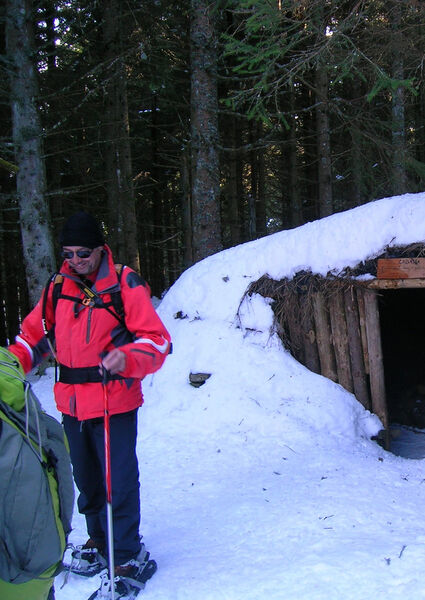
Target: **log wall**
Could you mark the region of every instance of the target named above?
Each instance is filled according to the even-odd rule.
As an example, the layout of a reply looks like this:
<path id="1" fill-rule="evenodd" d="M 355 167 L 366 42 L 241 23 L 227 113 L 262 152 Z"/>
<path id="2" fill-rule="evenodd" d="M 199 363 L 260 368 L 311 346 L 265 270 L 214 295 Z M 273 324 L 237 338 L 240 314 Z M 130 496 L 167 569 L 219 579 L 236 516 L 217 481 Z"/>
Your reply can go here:
<path id="1" fill-rule="evenodd" d="M 315 290 L 308 299 L 305 294 L 298 297 L 299 319 L 289 319 L 285 329 L 289 338 L 289 345 L 295 357 L 312 371 L 319 373 L 338 383 L 354 394 L 364 407 L 377 415 L 383 424 L 384 428 L 388 428 L 388 413 L 386 404 L 384 374 L 377 295 L 378 291 L 368 286 L 335 285 L 324 292 Z"/>
<path id="2" fill-rule="evenodd" d="M 291 279 L 276 282 L 265 275 L 251 286 L 248 293 L 259 293 L 275 300 L 274 310 L 281 327 L 282 340 L 296 359 L 312 371 L 321 374 L 338 383 L 354 394 L 361 404 L 379 417 L 385 429 L 389 426 L 388 417 L 378 301 L 380 290 L 412 288 L 425 288 L 425 244 L 419 243 L 402 249 L 409 256 L 396 258 L 380 258 L 358 274 L 376 273 L 376 278 L 360 280 L 349 279 L 349 275 L 339 278 L 325 277 L 302 270 Z M 417 258 L 409 255 L 413 252 L 417 253 Z M 402 251 L 396 248 L 394 252 Z"/>

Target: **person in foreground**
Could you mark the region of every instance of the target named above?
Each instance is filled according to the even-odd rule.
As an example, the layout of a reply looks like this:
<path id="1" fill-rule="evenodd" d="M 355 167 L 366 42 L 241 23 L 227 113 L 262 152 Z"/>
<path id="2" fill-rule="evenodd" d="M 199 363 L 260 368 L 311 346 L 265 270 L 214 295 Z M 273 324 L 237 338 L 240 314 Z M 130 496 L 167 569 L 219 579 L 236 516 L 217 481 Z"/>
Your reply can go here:
<path id="1" fill-rule="evenodd" d="M 0 599 L 5 600 L 55 600 L 54 578 L 61 571 L 63 555 L 71 525 L 74 502 L 74 485 L 69 454 L 63 428 L 55 419 L 43 411 L 15 356 L 5 348 L 0 347 Z"/>
<path id="2" fill-rule="evenodd" d="M 85 517 L 89 539 L 74 549 L 70 571 L 89 577 L 106 569 L 108 545 L 107 500 L 105 484 L 105 396 L 109 412 L 114 564 L 116 572 L 108 578 L 115 581 L 114 598 L 126 597 L 129 582 L 143 582 L 151 576 L 156 568 L 140 539 L 140 504 L 138 463 L 136 454 L 137 412 L 143 402 L 141 380 L 161 367 L 171 348 L 170 335 L 151 304 L 149 287 L 135 271 L 126 266 L 118 270 L 99 224 L 90 214 L 80 212 L 67 219 L 60 235 L 60 243 L 64 260 L 58 276 L 53 277 L 37 305 L 23 321 L 20 333 L 9 349 L 18 359 L 26 373 L 35 367 L 55 344 L 55 357 L 59 367 L 59 377 L 54 387 L 57 408 L 63 415 L 63 424 L 69 443 L 75 481 L 79 492 L 78 509 Z M 104 579 L 109 576 L 106 570 L 100 588 L 91 598 L 110 598 L 112 593 Z"/>

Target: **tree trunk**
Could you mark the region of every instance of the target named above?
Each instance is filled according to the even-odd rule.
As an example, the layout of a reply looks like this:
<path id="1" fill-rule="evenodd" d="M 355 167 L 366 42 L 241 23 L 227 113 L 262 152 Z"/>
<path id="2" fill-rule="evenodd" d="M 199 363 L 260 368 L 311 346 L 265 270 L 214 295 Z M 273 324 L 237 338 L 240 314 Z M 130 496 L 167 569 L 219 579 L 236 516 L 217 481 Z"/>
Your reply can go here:
<path id="1" fill-rule="evenodd" d="M 406 157 L 405 122 L 405 107 L 404 90 L 403 86 L 399 86 L 392 92 L 392 135 L 393 163 L 393 194 L 400 194 L 407 191 L 407 182 L 405 165 Z M 400 81 L 404 79 L 404 62 L 402 54 L 403 41 L 401 30 L 401 5 L 397 2 L 392 2 L 392 27 L 393 31 L 392 36 L 392 75 L 393 79 Z"/>
<path id="2" fill-rule="evenodd" d="M 318 188 L 318 205 L 320 218 L 332 214 L 333 209 L 331 165 L 331 153 L 329 107 L 329 76 L 328 71 L 329 67 L 324 49 L 327 42 L 326 34 L 329 15 L 324 15 L 327 8 L 326 4 L 322 2 L 312 4 L 312 19 L 316 32 L 316 42 L 318 57 L 315 66 L 315 94 L 316 108 L 315 112 L 316 120 L 316 140 Z"/>
<path id="3" fill-rule="evenodd" d="M 156 95 L 152 94 L 150 136 L 151 149 L 150 156 L 150 179 L 151 183 L 150 206 L 150 235 L 148 251 L 150 257 L 152 289 L 156 289 L 158 293 L 164 291 L 165 287 L 164 275 L 166 251 L 164 247 L 164 240 L 167 236 L 165 226 L 165 208 L 166 202 L 160 188 L 159 183 L 161 176 L 158 166 L 160 161 L 159 147 L 161 138 Z"/>
<path id="4" fill-rule="evenodd" d="M 136 270 L 140 272 L 140 262 L 138 244 L 137 225 L 132 175 L 132 168 L 128 111 L 127 82 L 125 59 L 123 55 L 123 36 L 122 7 L 117 0 L 105 0 L 104 39 L 107 61 L 105 100 L 105 144 L 107 191 L 110 220 L 109 224 L 111 241 L 114 251 L 120 259 Z"/>
<path id="5" fill-rule="evenodd" d="M 289 173 L 289 192 L 290 212 L 291 216 L 290 223 L 291 227 L 297 227 L 303 223 L 302 203 L 301 199 L 299 181 L 299 171 L 297 145 L 297 120 L 295 119 L 296 109 L 295 95 L 293 89 L 290 92 L 290 107 L 292 118 L 290 126 L 289 139 L 288 165 Z"/>
<path id="6" fill-rule="evenodd" d="M 267 229 L 266 218 L 265 181 L 264 149 L 262 148 L 251 151 L 252 161 L 251 171 L 252 183 L 252 194 L 255 200 L 255 238 L 263 237 L 266 233 Z M 262 137 L 263 131 L 261 122 L 255 122 L 253 129 L 253 136 L 251 140 L 253 144 Z"/>
<path id="7" fill-rule="evenodd" d="M 31 305 L 35 305 L 48 278 L 55 268 L 55 262 L 48 206 L 45 198 L 46 182 L 42 143 L 42 129 L 37 109 L 38 87 L 35 67 L 32 61 L 33 56 L 32 7 L 32 0 L 8 0 L 6 11 L 6 35 L 8 60 L 10 65 L 11 101 L 13 128 L 13 138 L 17 164 L 19 168 L 17 175 L 17 193 L 19 204 L 21 233 L 27 282 Z"/>
<path id="8" fill-rule="evenodd" d="M 38 47 L 45 57 L 47 67 L 43 74 L 43 82 L 49 91 L 49 118 L 46 127 L 51 134 L 51 123 L 52 115 L 62 114 L 63 108 L 63 99 L 59 99 L 56 95 L 50 92 L 56 88 L 56 82 L 60 77 L 57 52 L 60 46 L 57 34 L 55 30 L 58 16 L 58 5 L 48 0 L 41 0 L 38 6 L 38 18 L 46 22 L 43 39 L 38 38 Z M 55 198 L 49 202 L 51 218 L 53 224 L 63 221 L 65 215 L 63 194 L 61 189 L 63 172 L 61 158 L 62 154 L 61 149 L 61 141 L 57 140 L 62 136 L 52 136 L 45 150 L 48 157 L 45 162 L 46 172 L 47 198 Z"/>
<path id="9" fill-rule="evenodd" d="M 319 216 L 324 217 L 332 214 L 333 210 L 331 167 L 330 130 L 328 110 L 328 77 L 326 65 L 319 63 L 316 69 L 316 87 L 317 103 L 316 116 L 317 138 L 318 175 L 319 205 Z"/>
<path id="10" fill-rule="evenodd" d="M 362 169 L 363 159 L 361 148 L 361 137 L 355 125 L 351 131 L 351 147 L 350 156 L 352 175 L 352 184 L 350 192 L 350 204 L 349 208 L 363 204 L 362 198 L 362 194 L 364 170 Z"/>
<path id="11" fill-rule="evenodd" d="M 191 0 L 192 12 L 190 36 L 191 42 L 191 130 L 192 152 L 192 202 L 193 254 L 194 260 L 198 261 L 222 249 L 219 198 L 218 118 L 217 67 L 217 46 L 215 20 L 215 5 L 207 0 Z"/>
<path id="12" fill-rule="evenodd" d="M 227 127 L 228 144 L 232 150 L 229 154 L 226 163 L 228 168 L 227 187 L 228 215 L 230 246 L 235 246 L 241 242 L 241 221 L 239 208 L 239 204 L 241 196 L 241 176 L 240 153 L 237 149 L 240 145 L 240 123 L 236 116 L 226 121 Z"/>
<path id="13" fill-rule="evenodd" d="M 258 185 L 257 181 L 258 177 L 257 170 L 257 158 L 255 150 L 251 149 L 249 153 L 249 175 L 250 189 L 248 197 L 249 205 L 249 239 L 252 240 L 257 238 L 257 193 Z M 250 121 L 248 125 L 249 129 L 249 142 L 251 146 L 254 146 L 255 138 L 255 122 Z"/>
<path id="14" fill-rule="evenodd" d="M 267 224 L 266 203 L 266 199 L 265 195 L 266 191 L 265 170 L 264 149 L 260 149 L 257 153 L 258 176 L 257 181 L 256 210 L 256 225 L 257 237 L 264 237 L 267 233 Z"/>
<path id="15" fill-rule="evenodd" d="M 191 225 L 192 219 L 191 212 L 190 191 L 191 187 L 190 176 L 190 162 L 188 150 L 186 148 L 182 155 L 182 164 L 181 168 L 182 180 L 182 216 L 183 242 L 183 268 L 186 269 L 193 264 L 192 233 Z"/>

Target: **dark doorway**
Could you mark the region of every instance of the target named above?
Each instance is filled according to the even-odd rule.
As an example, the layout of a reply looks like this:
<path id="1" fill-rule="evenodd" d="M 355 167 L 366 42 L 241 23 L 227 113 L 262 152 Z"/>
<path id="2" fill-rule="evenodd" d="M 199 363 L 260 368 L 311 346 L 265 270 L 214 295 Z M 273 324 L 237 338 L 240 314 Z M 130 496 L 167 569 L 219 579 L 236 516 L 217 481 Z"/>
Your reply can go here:
<path id="1" fill-rule="evenodd" d="M 382 290 L 379 295 L 379 307 L 387 405 L 389 422 L 424 429 L 425 425 L 425 289 L 414 289 Z"/>

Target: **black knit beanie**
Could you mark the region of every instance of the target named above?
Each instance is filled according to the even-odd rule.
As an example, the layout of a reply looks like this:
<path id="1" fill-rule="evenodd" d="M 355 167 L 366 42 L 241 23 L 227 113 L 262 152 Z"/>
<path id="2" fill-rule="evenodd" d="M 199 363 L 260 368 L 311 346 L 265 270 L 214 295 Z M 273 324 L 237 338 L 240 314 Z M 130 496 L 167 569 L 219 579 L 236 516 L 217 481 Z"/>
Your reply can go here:
<path id="1" fill-rule="evenodd" d="M 81 211 L 69 217 L 67 221 L 66 221 L 60 234 L 59 241 L 61 246 L 80 246 L 92 249 L 104 245 L 105 241 L 103 233 L 99 224 L 90 214 Z"/>

